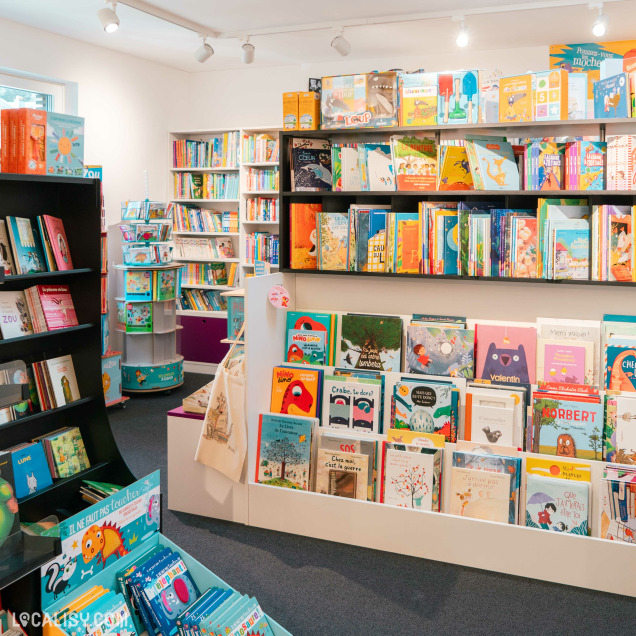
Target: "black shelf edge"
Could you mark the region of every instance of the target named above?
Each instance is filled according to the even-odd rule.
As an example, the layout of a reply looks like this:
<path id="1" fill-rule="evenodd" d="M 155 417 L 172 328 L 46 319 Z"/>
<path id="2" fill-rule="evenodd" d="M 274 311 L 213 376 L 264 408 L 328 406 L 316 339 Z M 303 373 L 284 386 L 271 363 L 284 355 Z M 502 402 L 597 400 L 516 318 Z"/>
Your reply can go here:
<path id="1" fill-rule="evenodd" d="M 37 183 L 73 184 L 78 185 L 87 185 L 93 187 L 96 182 L 100 180 L 81 177 L 64 176 L 40 174 L 36 175 L 13 173 L 4 173 L 4 172 L 0 174 L 0 180 L 15 181 L 21 181 Z"/>
<path id="2" fill-rule="evenodd" d="M 60 552 L 60 543 L 59 538 L 26 535 L 22 534 L 18 551 L 0 563 L 0 590 L 11 585 L 23 577 L 33 573 L 53 558 Z"/>
<path id="3" fill-rule="evenodd" d="M 82 268 L 78 269 L 55 271 L 41 272 L 19 275 L 10 275 L 4 277 L 3 283 L 15 283 L 35 281 L 35 285 L 39 282 L 45 282 L 52 277 L 57 278 L 61 277 L 83 275 L 95 272 L 94 268 Z"/>
<path id="4" fill-rule="evenodd" d="M 382 196 L 393 197 L 397 196 L 416 197 L 462 196 L 467 198 L 476 197 L 487 197 L 524 196 L 542 198 L 594 197 L 601 196 L 605 197 L 612 196 L 627 196 L 636 197 L 636 190 L 623 191 L 613 190 L 452 190 L 407 191 L 401 190 L 389 191 L 286 191 L 281 194 L 285 197 L 359 197 L 363 196 L 376 197 Z"/>
<path id="5" fill-rule="evenodd" d="M 538 284 L 565 285 L 584 285 L 615 287 L 636 287 L 636 282 L 626 281 L 606 281 L 586 280 L 527 278 L 472 276 L 425 274 L 409 274 L 385 272 L 357 272 L 337 270 L 310 270 L 286 268 L 281 268 L 280 273 L 287 273 L 313 275 L 335 275 L 339 276 L 396 278 L 411 279 L 432 279 L 505 283 Z"/>
<path id="6" fill-rule="evenodd" d="M 43 418 L 51 416 L 56 416 L 60 413 L 87 404 L 96 400 L 98 398 L 92 397 L 88 397 L 86 398 L 82 398 L 64 406 L 39 412 L 29 416 L 0 424 L 0 432 L 17 425 L 24 425 Z"/>
<path id="7" fill-rule="evenodd" d="M 21 505 L 46 495 L 50 495 L 55 490 L 62 487 L 75 480 L 89 479 L 91 474 L 100 470 L 112 462 L 104 461 L 91 466 L 91 467 L 68 477 L 55 480 L 52 485 L 45 488 L 18 500 L 18 504 Z"/>
<path id="8" fill-rule="evenodd" d="M 92 323 L 88 323 L 81 325 L 54 330 L 31 334 L 14 338 L 0 340 L 0 352 L 2 349 L 3 345 L 14 345 L 18 343 L 30 341 L 41 338 L 49 338 L 53 336 L 58 336 L 70 333 L 91 329 L 96 326 Z"/>

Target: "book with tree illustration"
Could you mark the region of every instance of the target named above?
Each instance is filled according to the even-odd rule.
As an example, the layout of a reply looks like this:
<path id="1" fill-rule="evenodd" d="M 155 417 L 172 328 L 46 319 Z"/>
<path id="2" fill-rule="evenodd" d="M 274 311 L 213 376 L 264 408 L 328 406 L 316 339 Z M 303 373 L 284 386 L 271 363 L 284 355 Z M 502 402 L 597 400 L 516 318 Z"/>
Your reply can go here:
<path id="1" fill-rule="evenodd" d="M 402 318 L 395 316 L 383 316 L 356 314 L 343 314 L 342 319 L 341 348 L 341 366 L 345 368 L 351 368 L 378 371 L 399 371 L 401 360 L 402 336 Z"/>
<path id="2" fill-rule="evenodd" d="M 309 490 L 311 449 L 312 439 L 319 420 L 312 418 L 270 413 L 260 414 L 257 447 L 256 469 L 255 482 L 264 484 L 301 490 Z"/>

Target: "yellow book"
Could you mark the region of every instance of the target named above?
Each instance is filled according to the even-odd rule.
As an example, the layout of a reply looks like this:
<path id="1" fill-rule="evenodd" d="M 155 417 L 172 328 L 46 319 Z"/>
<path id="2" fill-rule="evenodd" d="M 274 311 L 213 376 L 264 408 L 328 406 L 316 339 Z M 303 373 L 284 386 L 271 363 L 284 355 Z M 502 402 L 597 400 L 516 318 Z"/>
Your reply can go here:
<path id="1" fill-rule="evenodd" d="M 438 182 L 438 190 L 442 191 L 447 190 L 470 190 L 474 189 L 472 174 L 470 168 L 467 152 L 465 147 L 461 146 L 446 146 L 441 153 L 443 158 L 439 167 Z"/>
<path id="2" fill-rule="evenodd" d="M 445 448 L 445 436 L 440 434 L 429 433 L 400 429 L 390 428 L 387 432 L 387 441 L 394 443 L 399 443 L 430 448 Z"/>
<path id="3" fill-rule="evenodd" d="M 535 87 L 535 74 L 526 74 L 523 75 L 500 78 L 499 89 L 499 120 L 502 123 L 513 122 L 526 122 L 534 120 L 533 99 Z"/>
<path id="4" fill-rule="evenodd" d="M 420 220 L 409 219 L 411 220 L 402 220 L 397 222 L 397 259 L 396 273 L 403 273 L 416 274 L 420 272 L 420 267 L 422 251 L 422 246 L 420 238 Z"/>
<path id="5" fill-rule="evenodd" d="M 591 482 L 591 466 L 589 462 L 576 461 L 528 456 L 526 460 L 526 473 L 561 479 L 584 482 Z"/>
<path id="6" fill-rule="evenodd" d="M 271 412 L 276 413 L 309 417 L 315 417 L 318 403 L 320 374 L 319 370 L 313 370 L 301 368 L 283 367 L 274 367 L 273 371 L 271 403 Z"/>

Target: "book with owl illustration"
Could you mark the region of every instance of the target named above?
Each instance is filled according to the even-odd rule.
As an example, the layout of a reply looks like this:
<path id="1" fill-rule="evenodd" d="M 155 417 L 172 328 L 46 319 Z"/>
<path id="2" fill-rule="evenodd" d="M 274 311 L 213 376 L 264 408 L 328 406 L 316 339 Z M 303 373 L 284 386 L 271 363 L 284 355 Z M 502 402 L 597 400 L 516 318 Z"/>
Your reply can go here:
<path id="1" fill-rule="evenodd" d="M 458 398 L 456 398 L 457 389 L 454 384 L 431 380 L 427 381 L 426 380 L 400 380 L 394 385 L 391 403 L 391 428 L 400 429 L 407 429 L 413 432 L 443 435 L 446 441 L 452 442 L 456 441 L 457 433 L 458 411 L 457 406 Z"/>
<path id="2" fill-rule="evenodd" d="M 57 358 L 46 360 L 45 364 L 53 394 L 55 406 L 60 407 L 80 399 L 80 395 L 72 359 L 71 355 L 67 355 Z"/>
<path id="3" fill-rule="evenodd" d="M 326 427 L 349 429 L 359 432 L 380 433 L 380 405 L 382 398 L 382 380 L 374 379 L 349 377 L 333 375 L 326 375 L 324 379 L 323 386 L 322 425 Z"/>
<path id="4" fill-rule="evenodd" d="M 318 261 L 318 269 L 325 270 L 348 270 L 349 212 L 317 212 L 316 219 L 318 245 L 317 249 Z"/>
<path id="5" fill-rule="evenodd" d="M 322 212 L 322 205 L 318 203 L 291 203 L 290 208 L 290 222 L 291 232 L 290 255 L 290 268 L 295 269 L 317 269 L 317 241 L 316 214 Z"/>
<path id="6" fill-rule="evenodd" d="M 8 234 L 10 238 L 17 274 L 27 274 L 47 271 L 46 261 L 44 256 L 42 239 L 36 221 L 26 218 L 7 216 L 6 218 Z"/>
<path id="7" fill-rule="evenodd" d="M 308 417 L 317 417 L 320 413 L 320 400 L 323 371 L 318 369 L 278 366 L 273 369 L 271 404 L 271 412 L 289 415 L 296 415 Z"/>
<path id="8" fill-rule="evenodd" d="M 474 348 L 475 332 L 471 330 L 455 328 L 442 328 L 435 326 L 429 326 L 412 324 L 407 327 L 406 368 L 407 372 L 456 377 L 472 378 L 474 374 Z"/>
<path id="9" fill-rule="evenodd" d="M 476 370 L 475 377 L 496 382 L 535 383 L 536 358 L 536 327 L 523 327 L 494 324 L 476 323 L 475 328 L 476 352 Z"/>
<path id="10" fill-rule="evenodd" d="M 337 323 L 337 315 L 312 312 L 288 311 L 286 321 L 286 343 L 284 357 L 285 362 L 296 362 L 308 364 L 316 364 L 333 365 L 335 361 L 335 338 Z M 324 362 L 318 362 L 324 356 Z"/>
<path id="11" fill-rule="evenodd" d="M 368 500 L 368 467 L 369 457 L 365 454 L 361 454 L 321 448 L 317 451 L 316 466 L 315 492 L 354 499 Z"/>
<path id="12" fill-rule="evenodd" d="M 354 314 L 343 314 L 342 319 L 340 350 L 340 365 L 345 368 L 376 371 L 400 371 L 402 343 L 402 318 L 395 316 L 385 316 Z"/>
<path id="13" fill-rule="evenodd" d="M 533 395 L 533 434 L 532 451 L 550 455 L 556 455 L 564 458 L 602 460 L 604 419 L 603 406 L 598 395 L 577 395 L 538 390 Z"/>
<path id="14" fill-rule="evenodd" d="M 3 339 L 16 338 L 34 333 L 30 314 L 28 308 L 24 291 L 8 291 L 4 292 L 0 292 L 0 329 Z"/>

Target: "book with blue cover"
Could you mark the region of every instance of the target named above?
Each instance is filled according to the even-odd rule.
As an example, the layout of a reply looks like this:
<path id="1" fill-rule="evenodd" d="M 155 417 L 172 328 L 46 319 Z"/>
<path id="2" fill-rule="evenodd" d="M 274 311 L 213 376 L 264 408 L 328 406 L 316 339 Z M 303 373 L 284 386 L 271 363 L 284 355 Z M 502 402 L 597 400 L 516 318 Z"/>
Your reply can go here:
<path id="1" fill-rule="evenodd" d="M 42 443 L 38 442 L 32 443 L 12 451 L 13 470 L 14 474 L 16 495 L 19 499 L 43 489 L 53 484 Z"/>
<path id="2" fill-rule="evenodd" d="M 590 228 L 584 221 L 584 225 L 580 227 L 576 226 L 571 228 L 565 227 L 554 229 L 553 244 L 553 279 L 589 280 Z"/>
<path id="3" fill-rule="evenodd" d="M 475 332 L 471 330 L 411 324 L 407 328 L 406 367 L 409 372 L 422 374 L 474 378 L 474 352 Z"/>
<path id="4" fill-rule="evenodd" d="M 26 218 L 7 216 L 7 228 L 15 260 L 17 274 L 21 275 L 47 271 L 46 259 L 44 254 L 42 238 L 37 225 L 36 221 Z"/>
<path id="5" fill-rule="evenodd" d="M 519 172 L 516 163 L 512 146 L 509 142 L 496 139 L 488 140 L 475 138 L 472 142 L 478 162 L 484 190 L 520 190 Z"/>
<path id="6" fill-rule="evenodd" d="M 306 311 L 287 311 L 286 330 L 287 334 L 284 360 L 288 362 L 303 362 L 309 364 L 325 364 L 329 365 L 335 363 L 335 353 L 336 315 Z M 312 356 L 321 347 L 312 345 L 306 349 L 299 341 L 300 331 L 317 337 L 321 340 L 324 334 L 324 354 L 325 362 L 319 362 L 320 356 Z"/>
<path id="7" fill-rule="evenodd" d="M 629 77 L 627 73 L 619 73 L 619 74 L 603 79 L 596 81 L 593 86 L 594 104 L 594 119 L 613 118 L 627 118 L 631 116 L 631 103 Z"/>

